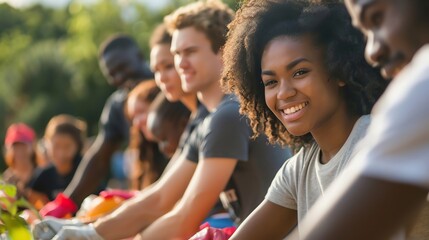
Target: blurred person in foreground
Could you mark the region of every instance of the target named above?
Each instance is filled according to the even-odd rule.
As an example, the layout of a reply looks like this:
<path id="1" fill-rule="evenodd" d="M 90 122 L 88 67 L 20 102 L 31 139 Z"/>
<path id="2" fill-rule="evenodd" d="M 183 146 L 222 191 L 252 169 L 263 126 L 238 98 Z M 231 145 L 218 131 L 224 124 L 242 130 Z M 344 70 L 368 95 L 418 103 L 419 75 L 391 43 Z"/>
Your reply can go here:
<path id="1" fill-rule="evenodd" d="M 425 0 L 402 1 L 398 0 L 346 0 L 346 5 L 355 25 L 367 36 L 366 55 L 367 61 L 381 68 L 382 74 L 388 79 L 393 79 L 390 85 L 375 107 L 372 113 L 372 122 L 356 156 L 340 178 L 336 180 L 320 202 L 316 203 L 302 223 L 300 230 L 300 239 L 328 239 L 387 239 L 399 231 L 403 227 L 413 223 L 427 200 L 429 188 L 429 106 L 429 79 L 428 75 L 429 67 L 429 2 Z"/>

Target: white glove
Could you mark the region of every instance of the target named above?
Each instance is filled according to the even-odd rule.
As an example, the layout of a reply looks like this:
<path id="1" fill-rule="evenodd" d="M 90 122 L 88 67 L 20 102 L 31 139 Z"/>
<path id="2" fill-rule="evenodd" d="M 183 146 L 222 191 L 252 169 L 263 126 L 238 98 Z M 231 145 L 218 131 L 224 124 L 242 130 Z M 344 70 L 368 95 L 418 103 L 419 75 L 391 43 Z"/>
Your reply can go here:
<path id="1" fill-rule="evenodd" d="M 52 240 L 104 240 L 96 231 L 92 224 L 88 225 L 80 226 L 64 226 L 55 236 Z"/>
<path id="2" fill-rule="evenodd" d="M 34 239 L 39 240 L 49 240 L 53 238 L 61 229 L 64 226 L 81 226 L 84 224 L 83 223 L 76 219 L 70 220 L 60 219 L 52 217 L 46 217 L 44 220 L 34 226 L 33 231 L 33 233 Z"/>

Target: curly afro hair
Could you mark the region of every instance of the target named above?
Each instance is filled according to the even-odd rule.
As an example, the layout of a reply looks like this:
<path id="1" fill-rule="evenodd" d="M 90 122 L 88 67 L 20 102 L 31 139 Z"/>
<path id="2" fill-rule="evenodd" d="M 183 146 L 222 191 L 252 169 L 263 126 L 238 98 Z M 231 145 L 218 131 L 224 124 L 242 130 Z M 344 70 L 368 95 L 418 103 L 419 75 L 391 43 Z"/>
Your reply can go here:
<path id="1" fill-rule="evenodd" d="M 241 105 L 240 111 L 249 117 L 255 137 L 261 133 L 265 133 L 271 142 L 290 146 L 294 148 L 314 141 L 310 133 L 303 136 L 292 136 L 285 127 L 270 110 L 266 104 L 265 99 L 264 88 L 261 77 L 261 58 L 266 45 L 273 39 L 280 36 L 300 36 L 307 35 L 311 36 L 316 46 L 323 48 L 325 63 L 330 79 L 341 80 L 347 84 L 342 89 L 349 113 L 359 116 L 370 113 L 375 102 L 383 92 L 387 84 L 380 75 L 379 70 L 371 67 L 364 59 L 364 51 L 365 45 L 363 35 L 352 26 L 350 18 L 343 4 L 338 2 L 315 2 L 294 0 L 290 1 L 286 0 L 281 1 L 271 0 L 264 1 L 250 0 L 239 9 L 234 20 L 229 26 L 228 38 L 224 51 L 224 68 L 222 83 L 225 91 L 235 93 L 239 98 Z"/>

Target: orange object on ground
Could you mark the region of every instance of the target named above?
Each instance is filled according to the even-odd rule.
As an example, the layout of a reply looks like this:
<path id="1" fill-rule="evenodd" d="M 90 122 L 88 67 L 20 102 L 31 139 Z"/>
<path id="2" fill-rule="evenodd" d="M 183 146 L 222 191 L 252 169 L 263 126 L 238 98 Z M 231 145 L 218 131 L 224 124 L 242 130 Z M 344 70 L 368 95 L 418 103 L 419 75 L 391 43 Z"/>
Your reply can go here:
<path id="1" fill-rule="evenodd" d="M 92 222 L 101 217 L 111 212 L 120 206 L 125 199 L 120 197 L 115 196 L 113 197 L 105 198 L 101 196 L 98 196 L 92 200 L 89 208 L 86 213 L 82 216 L 79 218 L 84 222 Z"/>

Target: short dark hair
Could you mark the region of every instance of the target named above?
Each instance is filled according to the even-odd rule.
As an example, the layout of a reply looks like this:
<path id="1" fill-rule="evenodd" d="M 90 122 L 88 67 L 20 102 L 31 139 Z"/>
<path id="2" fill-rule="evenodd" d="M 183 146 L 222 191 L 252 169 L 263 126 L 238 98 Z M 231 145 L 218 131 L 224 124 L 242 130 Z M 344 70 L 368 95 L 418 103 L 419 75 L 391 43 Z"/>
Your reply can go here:
<path id="1" fill-rule="evenodd" d="M 101 45 L 99 51 L 99 58 L 101 58 L 107 53 L 113 50 L 122 50 L 134 48 L 140 53 L 141 53 L 138 45 L 135 40 L 131 37 L 127 35 L 123 34 L 118 34 L 111 36 L 104 41 Z"/>
<path id="2" fill-rule="evenodd" d="M 150 39 L 150 48 L 152 48 L 156 45 L 161 44 L 166 44 L 170 45 L 172 40 L 172 36 L 171 35 L 167 30 L 165 24 L 162 23 L 157 26 L 153 32 Z"/>
<path id="3" fill-rule="evenodd" d="M 266 44 L 273 39 L 280 36 L 302 36 L 308 34 L 312 37 L 314 43 L 324 49 L 325 64 L 331 79 L 344 81 L 347 85 L 341 88 L 350 114 L 362 115 L 370 113 L 372 107 L 387 85 L 377 70 L 368 65 L 364 58 L 364 42 L 363 35 L 352 26 L 350 17 L 342 3 L 310 3 L 310 1 L 288 0 L 279 1 L 271 0 L 262 1 L 256 0 L 250 0 L 239 9 L 234 20 L 230 25 L 230 30 L 224 53 L 224 71 L 222 81 L 224 89 L 238 94 L 241 104 L 240 111 L 248 116 L 256 137 L 260 132 L 265 132 L 271 141 L 296 146 L 313 141 L 312 135 L 296 136 L 290 135 L 285 127 L 270 110 L 265 102 L 265 95 L 261 77 L 261 59 Z"/>

